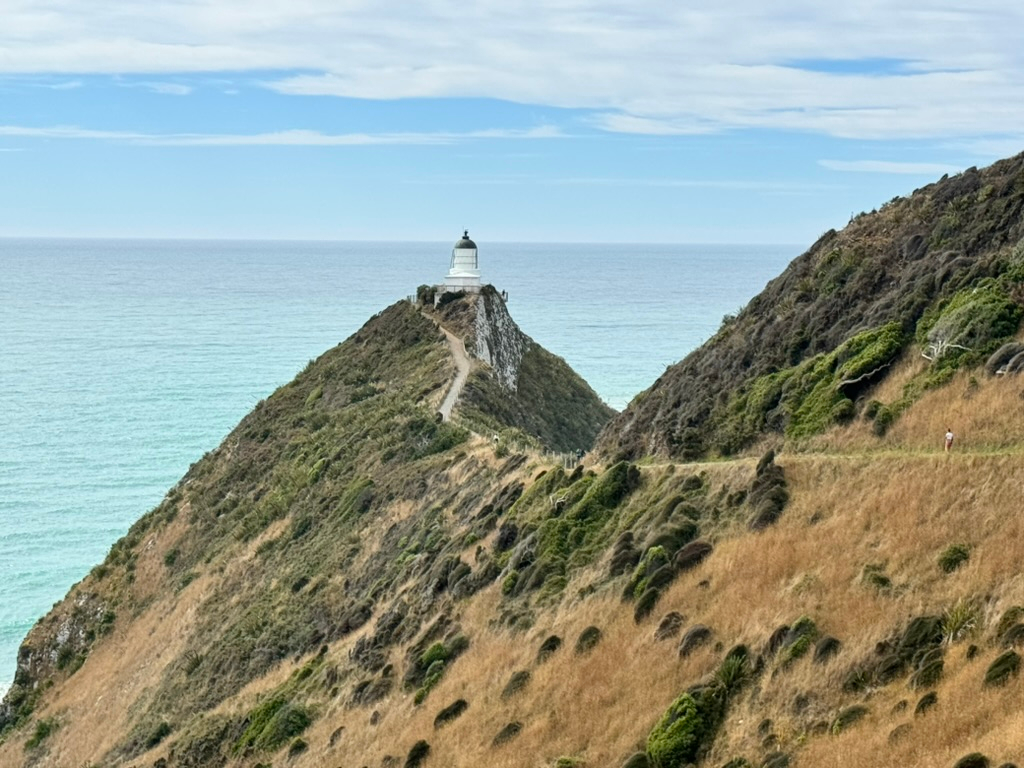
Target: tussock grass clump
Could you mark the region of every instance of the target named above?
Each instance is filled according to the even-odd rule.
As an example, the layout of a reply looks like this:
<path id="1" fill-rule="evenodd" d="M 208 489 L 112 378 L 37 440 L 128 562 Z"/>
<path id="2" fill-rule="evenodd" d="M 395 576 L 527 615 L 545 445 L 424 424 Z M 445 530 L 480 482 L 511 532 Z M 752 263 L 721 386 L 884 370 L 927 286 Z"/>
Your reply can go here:
<path id="1" fill-rule="evenodd" d="M 880 592 L 886 593 L 892 589 L 893 585 L 891 578 L 885 572 L 885 567 L 881 564 L 872 563 L 864 565 L 860 577 L 861 583 Z"/>
<path id="2" fill-rule="evenodd" d="M 1013 606 L 1004 611 L 997 624 L 994 631 L 996 642 L 1000 643 L 1004 643 L 1007 636 L 1016 626 L 1024 620 L 1024 606 Z"/>
<path id="3" fill-rule="evenodd" d="M 519 693 L 526 687 L 529 682 L 532 674 L 524 669 L 513 673 L 508 682 L 502 691 L 501 696 L 502 699 L 507 699 Z"/>
<path id="4" fill-rule="evenodd" d="M 543 641 L 537 652 L 536 663 L 541 664 L 545 662 L 561 648 L 563 640 L 557 635 L 551 635 Z"/>
<path id="5" fill-rule="evenodd" d="M 661 589 L 654 587 L 648 587 L 636 602 L 634 609 L 634 622 L 638 624 L 651 614 L 662 594 Z"/>
<path id="6" fill-rule="evenodd" d="M 711 555 L 714 550 L 713 545 L 709 542 L 702 540 L 696 540 L 690 542 L 681 548 L 675 555 L 673 559 L 673 566 L 678 572 L 683 573 L 692 570 L 702 563 Z"/>
<path id="7" fill-rule="evenodd" d="M 920 716 L 925 714 L 935 706 L 938 702 L 938 696 L 937 692 L 933 691 L 922 696 L 915 705 L 914 712 L 914 716 Z"/>
<path id="8" fill-rule="evenodd" d="M 468 709 L 469 705 L 465 699 L 458 699 L 450 705 L 439 711 L 434 720 L 433 726 L 435 730 L 440 728 L 458 718 Z"/>
<path id="9" fill-rule="evenodd" d="M 988 758 L 981 753 L 975 752 L 964 756 L 957 760 L 953 768 L 988 768 L 991 764 Z"/>
<path id="10" fill-rule="evenodd" d="M 816 624 L 810 617 L 802 616 L 787 631 L 780 644 L 780 666 L 785 667 L 806 655 L 821 634 Z"/>
<path id="11" fill-rule="evenodd" d="M 1013 650 L 1007 650 L 998 656 L 990 665 L 986 671 L 984 681 L 984 686 L 1002 686 L 1007 684 L 1012 677 L 1018 676 L 1021 665 L 1021 656 Z"/>
<path id="12" fill-rule="evenodd" d="M 696 650 L 709 642 L 713 634 L 712 630 L 708 627 L 704 625 L 698 624 L 688 629 L 684 634 L 679 645 L 678 652 L 680 657 L 685 658 L 693 654 Z"/>
<path id="13" fill-rule="evenodd" d="M 870 710 L 866 705 L 852 705 L 842 710 L 833 721 L 829 729 L 834 736 L 846 730 L 861 720 L 869 714 Z"/>
<path id="14" fill-rule="evenodd" d="M 981 609 L 976 600 L 962 598 L 944 612 L 942 626 L 944 642 L 948 644 L 953 644 L 970 637 L 976 633 L 980 627 L 982 619 Z"/>
<path id="15" fill-rule="evenodd" d="M 678 635 L 686 618 L 682 614 L 676 611 L 672 611 L 665 615 L 659 623 L 654 635 L 654 639 L 659 642 L 671 639 Z"/>
<path id="16" fill-rule="evenodd" d="M 749 522 L 749 529 L 756 531 L 763 530 L 774 524 L 780 517 L 789 499 L 784 470 L 775 463 L 775 450 L 770 450 L 759 460 L 755 473 L 755 477 L 746 501 L 753 510 L 753 514 Z"/>
<path id="17" fill-rule="evenodd" d="M 574 650 L 576 655 L 583 655 L 591 652 L 601 641 L 603 637 L 603 633 L 598 627 L 591 625 L 583 630 L 577 639 Z"/>
<path id="18" fill-rule="evenodd" d="M 813 660 L 815 664 L 823 664 L 839 654 L 843 644 L 837 638 L 830 636 L 825 636 L 818 640 L 814 647 Z"/>
<path id="19" fill-rule="evenodd" d="M 957 570 L 965 564 L 970 559 L 970 548 L 967 544 L 959 543 L 955 543 L 945 548 L 938 556 L 938 564 L 943 573 L 949 574 Z"/>
<path id="20" fill-rule="evenodd" d="M 430 744 L 424 740 L 418 740 L 410 750 L 405 761 L 404 768 L 419 768 L 425 761 L 431 751 Z"/>
<path id="21" fill-rule="evenodd" d="M 523 724 L 517 721 L 506 724 L 498 733 L 494 738 L 492 742 L 493 747 L 503 746 L 514 739 L 522 732 Z"/>

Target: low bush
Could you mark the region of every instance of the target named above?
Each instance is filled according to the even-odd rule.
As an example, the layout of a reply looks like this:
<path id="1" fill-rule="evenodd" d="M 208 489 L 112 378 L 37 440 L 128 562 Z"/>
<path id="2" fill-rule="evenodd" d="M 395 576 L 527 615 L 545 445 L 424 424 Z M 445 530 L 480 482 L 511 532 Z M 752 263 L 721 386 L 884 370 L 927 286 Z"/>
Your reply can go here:
<path id="1" fill-rule="evenodd" d="M 469 704 L 465 699 L 458 699 L 450 705 L 440 710 L 434 720 L 433 728 L 438 729 L 461 716 L 468 708 Z"/>
<path id="2" fill-rule="evenodd" d="M 1011 677 L 1015 677 L 1019 674 L 1021 663 L 1021 656 L 1012 650 L 1008 650 L 1001 654 L 991 663 L 984 676 L 984 686 L 1001 686 L 1006 684 Z"/>
<path id="3" fill-rule="evenodd" d="M 588 653 L 601 641 L 603 634 L 599 628 L 595 626 L 590 626 L 582 631 L 576 642 L 574 652 L 578 655 L 582 655 Z"/>
<path id="4" fill-rule="evenodd" d="M 495 747 L 501 746 L 513 740 L 521 731 L 524 725 L 520 722 L 512 722 L 505 725 L 494 738 L 491 745 Z"/>
<path id="5" fill-rule="evenodd" d="M 938 558 L 938 564 L 941 570 L 947 574 L 954 572 L 967 562 L 970 556 L 970 549 L 967 544 L 958 543 L 949 546 L 941 552 Z"/>
<path id="6" fill-rule="evenodd" d="M 405 768 L 419 768 L 429 755 L 431 750 L 429 743 L 424 740 L 420 740 L 415 743 L 408 754 L 405 763 Z"/>
<path id="7" fill-rule="evenodd" d="M 562 644 L 562 639 L 556 635 L 552 635 L 545 639 L 538 650 L 536 661 L 539 664 L 543 663 L 549 659 L 553 654 L 559 650 Z"/>

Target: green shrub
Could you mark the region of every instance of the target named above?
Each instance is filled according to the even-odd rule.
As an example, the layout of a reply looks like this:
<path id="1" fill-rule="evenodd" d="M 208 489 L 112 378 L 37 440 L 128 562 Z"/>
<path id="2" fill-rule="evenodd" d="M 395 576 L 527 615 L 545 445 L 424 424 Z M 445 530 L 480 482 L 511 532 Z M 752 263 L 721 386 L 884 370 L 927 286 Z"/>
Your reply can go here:
<path id="1" fill-rule="evenodd" d="M 160 744 L 172 731 L 170 724 L 163 720 L 153 731 L 146 740 L 145 747 L 148 750 Z"/>
<path id="2" fill-rule="evenodd" d="M 439 661 L 444 662 L 448 660 L 449 655 L 449 651 L 443 642 L 436 642 L 427 649 L 421 656 L 419 660 L 419 666 L 425 669 L 430 668 L 432 664 Z"/>
<path id="3" fill-rule="evenodd" d="M 630 582 L 629 590 L 633 599 L 638 598 L 646 589 L 649 576 L 663 566 L 670 564 L 670 558 L 663 546 L 653 546 L 647 549 L 636 568 Z"/>
<path id="4" fill-rule="evenodd" d="M 727 695 L 731 695 L 743 687 L 749 680 L 751 676 L 751 670 L 745 647 L 739 646 L 724 659 L 715 673 L 715 681 L 720 685 Z M 742 648 L 742 652 L 737 651 Z"/>
<path id="5" fill-rule="evenodd" d="M 680 768 L 696 761 L 710 743 L 724 711 L 724 697 L 715 689 L 701 689 L 685 693 L 675 700 L 650 732 L 647 742 L 647 752 L 652 768 Z"/>
<path id="6" fill-rule="evenodd" d="M 421 704 L 444 675 L 445 669 L 445 663 L 442 661 L 435 661 L 428 669 L 422 684 L 414 696 L 414 702 L 417 706 Z"/>
<path id="7" fill-rule="evenodd" d="M 296 756 L 308 750 L 308 743 L 300 737 L 293 740 L 288 749 L 288 756 L 291 758 Z"/>
<path id="8" fill-rule="evenodd" d="M 918 324 L 917 337 L 920 344 L 942 344 L 949 350 L 944 357 L 944 367 L 957 367 L 961 361 L 972 361 L 990 353 L 1004 340 L 1012 336 L 1018 329 L 1023 310 L 994 279 L 985 279 L 957 293 L 948 301 L 925 312 Z M 956 349 L 953 345 L 967 348 L 963 350 Z"/>
<path id="9" fill-rule="evenodd" d="M 300 734 L 308 727 L 312 720 L 308 710 L 281 697 L 273 697 L 250 712 L 247 718 L 248 726 L 233 747 L 233 751 L 237 754 L 251 751 L 273 751 Z"/>
<path id="10" fill-rule="evenodd" d="M 970 548 L 965 544 L 959 543 L 951 545 L 941 552 L 938 558 L 938 565 L 943 572 L 948 574 L 954 572 L 969 560 L 970 554 Z"/>
<path id="11" fill-rule="evenodd" d="M 27 751 L 35 749 L 38 747 L 58 729 L 59 725 L 57 720 L 53 718 L 38 720 L 36 726 L 32 734 L 25 743 L 24 748 Z"/>

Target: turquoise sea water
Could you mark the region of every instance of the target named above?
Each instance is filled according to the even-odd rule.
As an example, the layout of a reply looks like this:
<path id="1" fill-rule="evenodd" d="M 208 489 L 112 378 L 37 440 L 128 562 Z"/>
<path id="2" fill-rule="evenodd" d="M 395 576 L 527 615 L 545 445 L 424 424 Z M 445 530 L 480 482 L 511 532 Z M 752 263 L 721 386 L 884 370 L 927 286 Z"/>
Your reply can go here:
<path id="1" fill-rule="evenodd" d="M 17 647 L 35 621 L 98 561 L 136 518 L 157 504 L 193 461 L 212 448 L 261 399 L 292 378 L 310 360 L 356 331 L 369 317 L 424 284 L 439 282 L 448 268 L 450 243 L 409 243 L 38 240 L 0 239 L 0 696 L 13 677 Z M 716 330 L 724 314 L 735 312 L 799 252 L 792 246 L 597 245 L 489 244 L 478 240 L 483 279 L 509 292 L 509 310 L 526 333 L 566 360 L 617 410 Z"/>

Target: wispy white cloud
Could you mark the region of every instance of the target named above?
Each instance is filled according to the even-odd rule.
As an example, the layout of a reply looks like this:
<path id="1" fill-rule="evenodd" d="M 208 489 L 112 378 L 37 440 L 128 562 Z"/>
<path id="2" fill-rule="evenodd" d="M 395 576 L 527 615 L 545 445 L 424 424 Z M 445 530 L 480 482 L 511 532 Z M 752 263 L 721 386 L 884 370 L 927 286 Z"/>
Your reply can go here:
<path id="1" fill-rule="evenodd" d="M 901 162 L 874 160 L 859 160 L 849 161 L 824 159 L 818 161 L 819 165 L 830 170 L 845 172 L 870 173 L 934 176 L 963 171 L 963 167 L 940 163 L 916 162 Z"/>
<path id="2" fill-rule="evenodd" d="M 619 0 L 482 0 L 472 3 L 430 2 L 403 6 L 366 0 L 303 0 L 289 4 L 274 0 L 67 0 L 43 8 L 35 0 L 6 0 L 0 38 L 0 73 L 130 73 L 151 76 L 220 72 L 299 72 L 270 78 L 266 85 L 285 94 L 332 95 L 371 99 L 489 97 L 523 103 L 594 111 L 598 127 L 608 131 L 665 135 L 747 128 L 797 130 L 853 138 L 973 138 L 1013 133 L 1024 121 L 1024 57 L 1018 33 L 1024 26 L 1024 4 L 1007 0 L 892 0 L 881 7 L 876 0 L 823 3 L 806 0 L 723 0 L 701 7 L 664 0 L 625 5 Z M 879 70 L 875 62 L 908 62 Z M 815 67 L 790 66 L 789 62 L 815 62 Z"/>
<path id="3" fill-rule="evenodd" d="M 22 148 L 0 148 L 0 153 L 12 153 L 21 152 L 25 150 Z"/>
<path id="4" fill-rule="evenodd" d="M 80 88 L 84 85 L 81 80 L 71 80 L 69 81 L 64 81 L 53 83 L 49 83 L 44 86 L 52 90 L 72 90 Z"/>
<path id="5" fill-rule="evenodd" d="M 839 185 L 814 182 L 767 180 L 676 178 L 571 177 L 544 178 L 528 174 L 509 174 L 498 176 L 481 177 L 475 176 L 452 176 L 409 179 L 406 183 L 413 185 L 449 185 L 466 186 L 477 185 L 500 186 L 550 186 L 640 188 L 674 188 L 713 189 L 785 194 L 796 194 L 838 189 Z"/>
<path id="6" fill-rule="evenodd" d="M 144 82 L 139 85 L 159 94 L 182 96 L 189 95 L 194 91 L 193 87 L 183 84 L 167 82 Z"/>
<path id="7" fill-rule="evenodd" d="M 72 126 L 38 127 L 0 125 L 0 136 L 12 136 L 37 139 L 98 140 L 153 146 L 217 147 L 238 146 L 355 146 L 378 145 L 444 145 L 483 140 L 530 140 L 559 138 L 563 136 L 557 129 L 545 126 L 523 130 L 486 130 L 463 132 L 356 133 L 331 134 L 310 130 L 298 129 L 252 134 L 203 134 L 199 133 L 155 134 L 124 131 L 95 130 Z"/>

